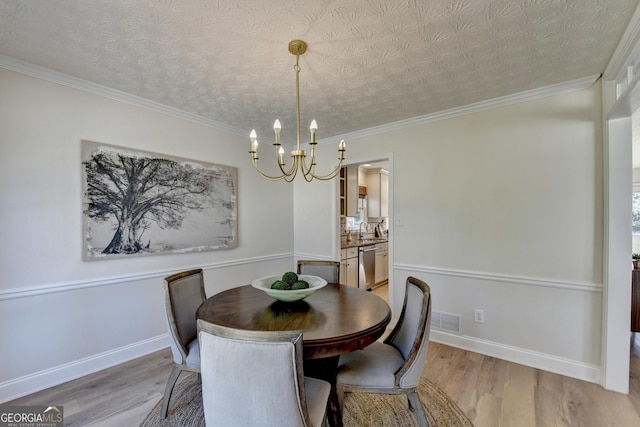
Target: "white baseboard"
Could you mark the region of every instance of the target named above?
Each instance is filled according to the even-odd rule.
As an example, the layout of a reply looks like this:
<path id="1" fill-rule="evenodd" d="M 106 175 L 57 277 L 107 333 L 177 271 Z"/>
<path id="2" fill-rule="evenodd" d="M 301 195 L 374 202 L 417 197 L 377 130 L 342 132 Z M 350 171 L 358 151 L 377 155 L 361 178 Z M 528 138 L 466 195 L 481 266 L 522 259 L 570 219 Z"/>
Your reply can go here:
<path id="1" fill-rule="evenodd" d="M 62 365 L 0 383 L 0 404 L 67 382 L 131 360 L 168 347 L 169 343 L 168 334 L 164 334 L 146 340 L 98 354 Z"/>
<path id="2" fill-rule="evenodd" d="M 82 377 L 168 347 L 169 339 L 166 333 L 146 340 L 32 374 L 0 383 L 0 404 Z M 598 366 L 586 364 L 572 360 L 488 341 L 466 336 L 457 335 L 435 330 L 430 332 L 430 340 L 454 347 L 490 356 L 539 369 L 594 383 L 599 383 L 600 375 L 600 370 Z"/>
<path id="3" fill-rule="evenodd" d="M 430 340 L 435 342 L 505 360 L 562 375 L 598 384 L 600 380 L 600 366 L 591 365 L 576 361 L 538 352 L 462 335 L 453 334 L 431 329 Z"/>

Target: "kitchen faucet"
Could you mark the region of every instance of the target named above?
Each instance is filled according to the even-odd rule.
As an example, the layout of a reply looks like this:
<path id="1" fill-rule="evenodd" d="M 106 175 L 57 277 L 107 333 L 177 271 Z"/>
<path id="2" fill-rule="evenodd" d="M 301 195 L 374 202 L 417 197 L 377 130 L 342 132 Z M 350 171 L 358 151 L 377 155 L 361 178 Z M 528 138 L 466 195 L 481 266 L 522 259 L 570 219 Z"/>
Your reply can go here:
<path id="1" fill-rule="evenodd" d="M 365 225 L 366 228 L 367 224 L 367 223 L 363 221 L 360 223 L 359 230 L 359 240 L 362 240 L 363 238 L 362 229 L 362 225 Z"/>

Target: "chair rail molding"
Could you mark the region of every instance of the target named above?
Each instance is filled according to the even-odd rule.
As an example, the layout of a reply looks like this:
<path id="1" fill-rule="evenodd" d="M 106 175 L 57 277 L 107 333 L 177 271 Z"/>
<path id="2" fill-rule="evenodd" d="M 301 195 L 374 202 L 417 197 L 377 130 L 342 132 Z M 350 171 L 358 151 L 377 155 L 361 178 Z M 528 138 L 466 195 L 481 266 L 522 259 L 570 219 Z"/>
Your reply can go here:
<path id="1" fill-rule="evenodd" d="M 495 273 L 479 272 L 423 266 L 404 264 L 394 264 L 393 269 L 399 271 L 419 272 L 423 273 L 447 276 L 462 277 L 480 280 L 499 282 L 505 282 L 524 285 L 588 292 L 599 293 L 603 293 L 603 285 L 600 283 L 589 283 L 562 281 L 543 278 L 534 278 L 522 276 L 513 276 Z"/>
<path id="2" fill-rule="evenodd" d="M 293 257 L 293 253 L 283 253 L 264 256 L 224 261 L 204 265 L 179 267 L 169 270 L 160 270 L 142 273 L 132 274 L 95 279 L 46 284 L 46 285 L 18 288 L 0 291 L 0 301 L 9 300 L 19 298 L 31 297 L 59 292 L 65 292 L 94 287 L 107 286 L 149 279 L 161 279 L 171 274 L 184 270 L 192 268 L 201 268 L 206 271 L 246 265 L 263 262 L 274 261 Z"/>

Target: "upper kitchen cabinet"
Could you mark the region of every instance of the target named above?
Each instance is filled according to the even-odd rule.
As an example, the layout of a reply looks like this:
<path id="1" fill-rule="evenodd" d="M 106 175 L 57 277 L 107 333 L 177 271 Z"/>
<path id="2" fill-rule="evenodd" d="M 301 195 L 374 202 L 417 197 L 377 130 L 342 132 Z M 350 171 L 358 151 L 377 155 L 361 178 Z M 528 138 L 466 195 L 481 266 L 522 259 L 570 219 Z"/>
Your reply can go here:
<path id="1" fill-rule="evenodd" d="M 367 188 L 367 199 L 368 217 L 379 218 L 388 217 L 388 200 L 389 190 L 388 171 L 384 169 L 369 169 L 366 176 Z"/>
<path id="2" fill-rule="evenodd" d="M 358 208 L 359 189 L 358 186 L 358 165 L 348 166 L 341 169 L 344 174 L 344 181 L 340 184 L 345 186 L 345 197 L 344 201 L 341 201 L 341 207 L 344 205 L 345 209 L 343 212 L 341 208 L 341 215 L 355 217 L 359 215 Z M 341 173 L 341 175 L 341 181 L 343 178 Z"/>

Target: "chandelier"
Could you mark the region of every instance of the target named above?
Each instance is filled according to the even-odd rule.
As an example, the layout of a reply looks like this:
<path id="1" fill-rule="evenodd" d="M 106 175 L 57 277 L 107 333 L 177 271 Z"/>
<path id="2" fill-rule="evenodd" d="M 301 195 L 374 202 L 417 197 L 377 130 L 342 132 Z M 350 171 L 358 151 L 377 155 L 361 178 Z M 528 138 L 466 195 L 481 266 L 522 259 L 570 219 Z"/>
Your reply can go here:
<path id="1" fill-rule="evenodd" d="M 300 142 L 300 110 L 299 77 L 300 72 L 299 57 L 306 52 L 307 44 L 301 40 L 294 40 L 289 43 L 288 48 L 289 52 L 296 56 L 296 62 L 294 68 L 296 75 L 296 106 L 297 128 L 297 140 L 296 149 L 291 151 L 292 164 L 287 168 L 284 159 L 285 151 L 280 142 L 280 136 L 281 126 L 280 122 L 277 118 L 274 123 L 275 141 L 273 145 L 275 148 L 275 155 L 281 174 L 273 176 L 265 173 L 258 166 L 258 144 L 257 135 L 255 129 L 251 131 L 250 136 L 251 143 L 249 152 L 251 155 L 254 168 L 265 178 L 271 180 L 278 180 L 283 179 L 287 182 L 292 182 L 299 171 L 307 182 L 311 182 L 314 178 L 320 180 L 329 180 L 338 175 L 344 158 L 345 148 L 345 143 L 343 139 L 339 142 L 338 155 L 339 162 L 335 169 L 327 175 L 317 175 L 315 171 L 316 162 L 315 155 L 317 123 L 313 119 L 310 125 L 310 130 L 311 138 L 309 143 L 311 147 L 309 165 L 307 165 L 306 158 L 307 156 L 305 151 L 301 149 Z"/>

